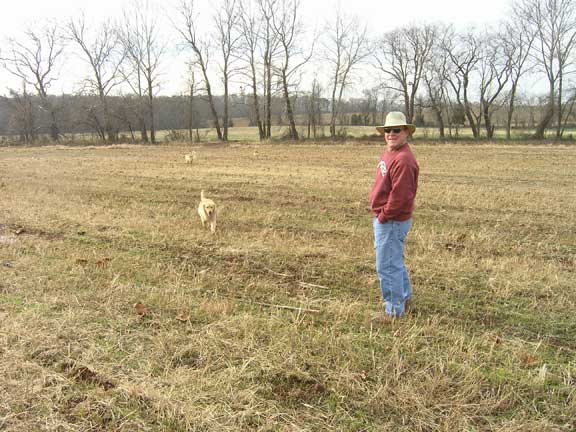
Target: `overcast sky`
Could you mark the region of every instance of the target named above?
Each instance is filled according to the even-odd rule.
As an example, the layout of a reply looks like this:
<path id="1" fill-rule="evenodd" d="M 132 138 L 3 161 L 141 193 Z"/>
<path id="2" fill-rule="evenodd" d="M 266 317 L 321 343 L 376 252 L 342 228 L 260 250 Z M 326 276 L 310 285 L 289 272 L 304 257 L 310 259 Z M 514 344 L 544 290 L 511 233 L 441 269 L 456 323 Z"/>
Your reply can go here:
<path id="1" fill-rule="evenodd" d="M 411 0 L 407 1 L 389 0 L 301 0 L 301 13 L 304 21 L 312 28 L 320 28 L 324 21 L 333 16 L 338 4 L 347 15 L 355 15 L 366 24 L 373 35 L 380 34 L 407 23 L 435 22 L 452 23 L 460 27 L 474 25 L 479 27 L 496 22 L 506 16 L 509 6 L 509 0 L 483 0 L 481 4 L 457 0 Z M 64 22 L 67 18 L 77 16 L 84 12 L 85 16 L 96 21 L 120 17 L 123 10 L 131 1 L 113 0 L 0 0 L 2 15 L 2 24 L 0 28 L 0 50 L 6 47 L 5 40 L 10 37 L 16 38 L 28 26 L 37 26 L 47 19 L 54 19 Z M 171 43 L 170 56 L 165 61 L 161 94 L 178 94 L 183 90 L 185 81 L 184 58 L 176 58 L 175 44 Z M 72 55 L 62 69 L 60 81 L 51 88 L 51 93 L 72 92 L 77 87 L 83 73 L 83 66 Z M 0 94 L 7 94 L 7 87 L 20 88 L 22 84 L 0 67 Z M 180 0 L 149 0 L 159 5 L 165 14 L 162 18 L 168 21 L 168 17 Z M 209 18 L 215 0 L 195 0 L 201 17 Z"/>

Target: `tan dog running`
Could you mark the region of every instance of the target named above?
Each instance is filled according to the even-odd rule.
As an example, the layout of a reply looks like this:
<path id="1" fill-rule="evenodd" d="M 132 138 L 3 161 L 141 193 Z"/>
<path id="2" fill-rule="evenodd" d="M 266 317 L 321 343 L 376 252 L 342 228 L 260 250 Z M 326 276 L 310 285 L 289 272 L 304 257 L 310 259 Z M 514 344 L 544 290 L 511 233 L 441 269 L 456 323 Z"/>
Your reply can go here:
<path id="1" fill-rule="evenodd" d="M 207 222 L 211 231 L 214 235 L 216 228 L 216 205 L 213 200 L 205 198 L 203 189 L 201 192 L 201 200 L 198 207 L 198 213 L 200 217 L 203 227 L 206 227 Z"/>

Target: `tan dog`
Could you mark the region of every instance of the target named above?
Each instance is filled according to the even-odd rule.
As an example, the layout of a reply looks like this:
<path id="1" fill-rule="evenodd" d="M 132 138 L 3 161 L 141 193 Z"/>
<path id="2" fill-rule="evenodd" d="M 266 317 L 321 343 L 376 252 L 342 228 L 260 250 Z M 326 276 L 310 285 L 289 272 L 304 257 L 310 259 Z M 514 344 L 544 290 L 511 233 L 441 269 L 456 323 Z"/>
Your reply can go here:
<path id="1" fill-rule="evenodd" d="M 200 217 L 203 227 L 206 227 L 207 222 L 211 231 L 214 235 L 216 228 L 216 205 L 213 200 L 205 198 L 203 189 L 201 192 L 201 200 L 198 207 L 198 213 Z"/>
<path id="2" fill-rule="evenodd" d="M 192 164 L 196 159 L 196 154 L 197 153 L 193 152 L 192 153 L 184 155 L 184 159 L 186 164 Z"/>

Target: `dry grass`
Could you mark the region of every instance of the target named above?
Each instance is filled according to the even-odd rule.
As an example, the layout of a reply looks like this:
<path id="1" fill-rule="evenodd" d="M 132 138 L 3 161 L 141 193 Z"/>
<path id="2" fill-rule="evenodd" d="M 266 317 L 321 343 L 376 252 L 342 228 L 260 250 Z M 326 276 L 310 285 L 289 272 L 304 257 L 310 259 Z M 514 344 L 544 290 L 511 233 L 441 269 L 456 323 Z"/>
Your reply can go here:
<path id="1" fill-rule="evenodd" d="M 371 323 L 368 316 L 379 308 L 380 297 L 374 273 L 371 222 L 366 203 L 380 149 L 375 143 L 330 145 L 257 145 L 247 144 L 197 146 L 198 161 L 191 167 L 182 160 L 190 146 L 123 146 L 90 148 L 0 148 L 0 429 L 7 431 L 224 431 L 228 430 L 521 431 L 570 431 L 576 429 L 576 339 L 575 212 L 576 148 L 555 146 L 415 145 L 421 168 L 421 186 L 414 226 L 408 240 L 407 258 L 415 288 L 415 309 L 407 319 L 387 324 Z M 222 207 L 216 236 L 202 229 L 195 211 L 201 188 Z"/>

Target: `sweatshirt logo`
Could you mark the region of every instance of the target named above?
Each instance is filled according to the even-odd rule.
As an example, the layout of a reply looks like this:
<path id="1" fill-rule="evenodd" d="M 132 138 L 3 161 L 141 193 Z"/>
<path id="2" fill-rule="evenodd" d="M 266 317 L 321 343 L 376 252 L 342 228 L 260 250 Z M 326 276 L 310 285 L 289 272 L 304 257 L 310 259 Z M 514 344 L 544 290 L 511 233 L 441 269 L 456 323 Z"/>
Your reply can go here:
<path id="1" fill-rule="evenodd" d="M 385 176 L 387 171 L 387 167 L 385 161 L 383 160 L 381 160 L 378 165 L 379 170 L 380 168 L 381 176 L 383 177 Z"/>

